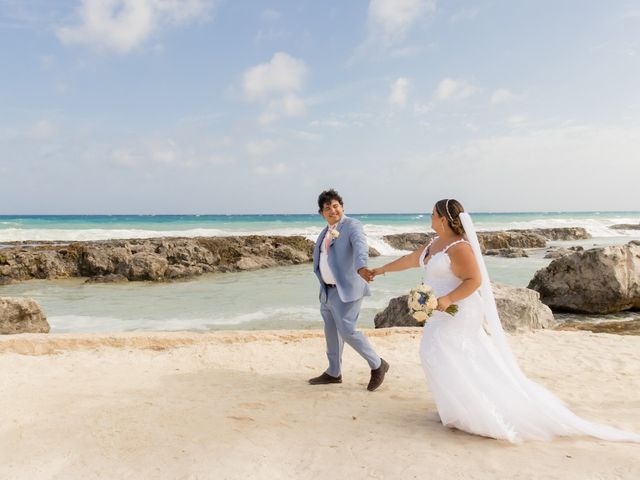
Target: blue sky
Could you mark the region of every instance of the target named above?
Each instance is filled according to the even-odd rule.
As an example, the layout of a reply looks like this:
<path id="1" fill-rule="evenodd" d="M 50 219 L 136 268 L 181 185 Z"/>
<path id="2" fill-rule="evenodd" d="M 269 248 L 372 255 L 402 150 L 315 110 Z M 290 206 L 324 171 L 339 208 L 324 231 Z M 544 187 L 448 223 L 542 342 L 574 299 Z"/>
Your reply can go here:
<path id="1" fill-rule="evenodd" d="M 332 186 L 344 195 L 348 212 L 427 212 L 438 198 L 455 197 L 473 211 L 638 210 L 640 205 L 636 192 L 640 165 L 640 4 L 621 1 L 493 1 L 481 2 L 418 0 L 327 1 L 107 0 L 0 0 L 0 214 L 235 213 L 313 213 L 318 192 Z"/>

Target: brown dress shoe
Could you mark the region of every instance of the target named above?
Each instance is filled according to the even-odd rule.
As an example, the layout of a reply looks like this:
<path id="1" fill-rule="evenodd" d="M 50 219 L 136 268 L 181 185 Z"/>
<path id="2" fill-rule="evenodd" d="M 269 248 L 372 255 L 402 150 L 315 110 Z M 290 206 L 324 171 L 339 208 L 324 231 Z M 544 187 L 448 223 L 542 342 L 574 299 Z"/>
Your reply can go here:
<path id="1" fill-rule="evenodd" d="M 367 390 L 372 391 L 376 390 L 383 382 L 386 374 L 389 369 L 389 364 L 383 359 L 381 359 L 381 365 L 376 369 L 371 371 L 371 376 L 370 381 L 367 387 Z"/>
<path id="2" fill-rule="evenodd" d="M 314 385 L 331 384 L 338 383 L 342 383 L 342 376 L 334 377 L 330 375 L 325 372 L 319 376 L 309 379 L 309 384 Z"/>

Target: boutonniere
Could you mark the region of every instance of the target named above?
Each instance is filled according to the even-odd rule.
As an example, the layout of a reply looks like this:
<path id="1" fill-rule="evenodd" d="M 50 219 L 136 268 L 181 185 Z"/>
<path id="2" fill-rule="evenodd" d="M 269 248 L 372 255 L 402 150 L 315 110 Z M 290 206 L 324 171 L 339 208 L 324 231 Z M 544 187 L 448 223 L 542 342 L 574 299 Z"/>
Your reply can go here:
<path id="1" fill-rule="evenodd" d="M 333 238 L 331 239 L 336 239 L 340 236 L 340 232 L 336 229 L 332 229 L 334 230 L 330 230 L 330 236 Z"/>

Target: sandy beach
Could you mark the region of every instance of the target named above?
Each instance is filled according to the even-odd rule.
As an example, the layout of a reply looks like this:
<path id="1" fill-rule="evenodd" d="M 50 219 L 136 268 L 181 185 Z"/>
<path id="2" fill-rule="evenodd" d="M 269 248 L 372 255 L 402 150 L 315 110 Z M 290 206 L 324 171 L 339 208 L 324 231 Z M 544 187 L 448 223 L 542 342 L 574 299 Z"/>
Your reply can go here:
<path id="1" fill-rule="evenodd" d="M 0 401 L 3 418 L 0 440 L 0 479 L 145 478 L 164 479 L 317 478 L 427 478 L 468 479 L 502 478 L 623 479 L 640 478 L 640 445 L 606 442 L 585 437 L 512 445 L 447 429 L 439 423 L 434 403 L 424 380 L 417 353 L 420 329 L 393 329 L 368 332 L 377 348 L 392 366 L 385 383 L 377 392 L 367 392 L 368 366 L 349 349 L 345 349 L 344 384 L 312 387 L 305 382 L 325 367 L 324 342 L 321 331 L 223 332 L 206 334 L 182 333 L 135 333 L 107 335 L 21 335 L 0 337 L 0 367 L 3 373 Z M 509 337 L 524 372 L 558 394 L 582 417 L 640 432 L 640 337 L 574 332 L 540 331 Z"/>

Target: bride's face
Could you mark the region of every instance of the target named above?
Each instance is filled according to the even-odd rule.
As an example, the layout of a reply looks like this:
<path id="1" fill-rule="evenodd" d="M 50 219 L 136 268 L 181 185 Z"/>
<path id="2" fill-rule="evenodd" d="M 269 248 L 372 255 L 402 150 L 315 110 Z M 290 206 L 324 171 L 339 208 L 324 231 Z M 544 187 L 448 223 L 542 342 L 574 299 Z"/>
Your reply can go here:
<path id="1" fill-rule="evenodd" d="M 444 218 L 439 215 L 434 207 L 432 211 L 431 218 L 431 227 L 434 231 L 439 232 L 442 230 L 442 225 L 443 219 Z"/>

